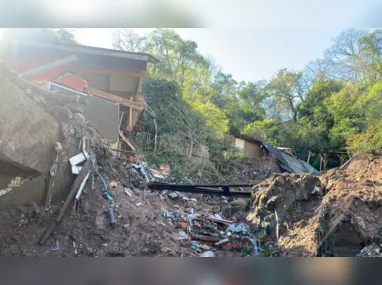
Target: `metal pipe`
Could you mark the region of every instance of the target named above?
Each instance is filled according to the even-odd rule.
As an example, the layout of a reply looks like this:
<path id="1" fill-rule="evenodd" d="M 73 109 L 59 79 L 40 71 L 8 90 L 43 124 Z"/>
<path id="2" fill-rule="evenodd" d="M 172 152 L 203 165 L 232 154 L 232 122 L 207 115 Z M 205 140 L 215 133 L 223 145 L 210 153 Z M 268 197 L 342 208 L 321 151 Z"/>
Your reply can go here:
<path id="1" fill-rule="evenodd" d="M 90 170 L 82 182 L 75 197 L 75 200 L 79 200 L 79 198 L 81 194 L 86 183 L 90 173 Z"/>
<path id="2" fill-rule="evenodd" d="M 235 197 L 239 197 L 248 198 L 250 197 L 252 192 L 229 191 L 227 192 L 210 188 L 196 187 L 192 185 L 160 185 L 153 183 L 146 184 L 150 190 L 156 190 L 161 191 L 165 190 L 183 192 L 196 193 L 212 195 L 228 196 Z"/>
<path id="3" fill-rule="evenodd" d="M 164 185 L 168 186 L 172 185 L 179 186 L 185 186 L 200 187 L 219 188 L 227 187 L 231 188 L 246 187 L 253 187 L 254 184 L 174 184 L 159 182 L 153 182 L 149 184 L 152 185 Z"/>

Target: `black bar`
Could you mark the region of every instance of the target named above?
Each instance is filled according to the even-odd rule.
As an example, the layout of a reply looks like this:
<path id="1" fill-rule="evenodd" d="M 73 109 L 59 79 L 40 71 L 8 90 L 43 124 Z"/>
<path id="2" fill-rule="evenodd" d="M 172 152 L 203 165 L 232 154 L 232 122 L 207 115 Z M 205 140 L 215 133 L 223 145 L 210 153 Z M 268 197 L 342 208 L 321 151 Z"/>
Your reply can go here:
<path id="1" fill-rule="evenodd" d="M 230 187 L 228 188 L 241 187 L 252 187 L 256 184 L 174 184 L 159 182 L 153 182 L 150 184 L 155 185 L 170 185 L 185 186 L 202 187 L 217 188 Z"/>
<path id="2" fill-rule="evenodd" d="M 147 185 L 150 190 L 158 190 L 160 191 L 165 190 L 183 192 L 196 193 L 214 195 L 226 196 L 237 197 L 249 198 L 251 196 L 251 192 L 231 191 L 229 191 L 229 186 L 225 186 L 228 188 L 228 192 L 226 191 L 217 190 L 209 188 L 200 187 L 196 187 L 193 185 L 186 185 L 166 184 L 154 183 L 150 183 Z"/>

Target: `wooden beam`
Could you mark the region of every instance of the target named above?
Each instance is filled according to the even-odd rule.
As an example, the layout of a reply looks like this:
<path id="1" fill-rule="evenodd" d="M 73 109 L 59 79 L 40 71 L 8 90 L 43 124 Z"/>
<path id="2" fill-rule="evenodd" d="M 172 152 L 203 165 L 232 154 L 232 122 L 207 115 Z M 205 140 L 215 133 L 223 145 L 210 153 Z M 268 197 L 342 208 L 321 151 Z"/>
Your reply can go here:
<path id="1" fill-rule="evenodd" d="M 137 94 L 135 95 L 139 96 L 141 94 L 142 90 L 142 78 L 140 78 L 138 79 L 138 83 Z"/>
<path id="2" fill-rule="evenodd" d="M 135 102 L 131 100 L 120 97 L 94 88 L 88 87 L 84 87 L 84 92 L 113 102 L 129 107 L 140 112 L 144 110 L 145 109 L 143 105 L 140 105 Z"/>
<path id="3" fill-rule="evenodd" d="M 42 73 L 47 71 L 56 69 L 60 67 L 65 66 L 77 60 L 77 56 L 76 55 L 72 55 L 64 58 L 59 59 L 36 67 L 18 74 L 19 79 L 20 78 L 25 78 L 38 74 Z"/>
<path id="4" fill-rule="evenodd" d="M 137 110 L 130 109 L 129 117 L 128 126 L 127 130 L 130 132 L 132 132 L 135 126 L 138 119 L 139 112 L 135 111 Z"/>
<path id="5" fill-rule="evenodd" d="M 126 142 L 133 151 L 137 151 L 136 150 L 134 146 L 130 141 L 124 134 L 122 130 L 120 130 L 120 135 L 122 139 Z"/>
<path id="6" fill-rule="evenodd" d="M 82 68 L 84 69 L 76 69 L 77 72 L 86 73 L 94 73 L 105 74 L 116 75 L 120 75 L 128 77 L 146 78 L 149 76 L 147 72 L 142 71 L 128 70 L 112 70 L 92 68 L 93 69 Z"/>

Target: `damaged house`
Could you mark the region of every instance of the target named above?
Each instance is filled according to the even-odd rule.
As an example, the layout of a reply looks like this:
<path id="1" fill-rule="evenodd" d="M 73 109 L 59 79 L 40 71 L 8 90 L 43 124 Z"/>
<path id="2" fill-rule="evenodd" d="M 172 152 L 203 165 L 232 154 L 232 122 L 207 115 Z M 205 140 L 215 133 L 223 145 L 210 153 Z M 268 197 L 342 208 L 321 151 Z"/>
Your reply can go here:
<path id="1" fill-rule="evenodd" d="M 145 108 L 145 99 L 141 93 L 142 79 L 148 76 L 147 71 L 147 63 L 154 63 L 158 60 L 148 54 L 127 52 L 79 45 L 21 40 L 14 40 L 3 43 L 0 56 L 1 60 L 18 78 L 34 88 L 46 90 L 51 94 L 58 92 L 62 94 L 66 93 L 77 100 L 67 107 L 68 112 L 85 119 L 96 127 L 100 135 L 107 140 L 112 147 L 121 147 L 121 136 L 122 143 L 129 142 L 125 134 L 132 132 L 137 121 Z M 50 114 L 44 111 L 39 104 L 11 81 L 2 71 L 0 78 L 1 89 L 0 94 L 1 99 L 0 116 L 2 123 L 0 127 L 0 190 L 0 204 L 16 200 L 20 202 L 39 200 L 43 199 L 45 184 L 45 177 L 40 177 L 28 183 L 27 189 L 16 191 L 23 194 L 12 194 L 12 189 L 17 186 L 23 187 L 19 182 L 24 179 L 37 176 L 49 170 L 56 155 L 54 147 L 55 143 L 61 141 L 60 122 Z M 58 189 L 68 188 L 73 180 L 58 179 L 59 183 L 54 186 Z M 62 177 L 66 176 L 67 169 L 61 169 Z"/>

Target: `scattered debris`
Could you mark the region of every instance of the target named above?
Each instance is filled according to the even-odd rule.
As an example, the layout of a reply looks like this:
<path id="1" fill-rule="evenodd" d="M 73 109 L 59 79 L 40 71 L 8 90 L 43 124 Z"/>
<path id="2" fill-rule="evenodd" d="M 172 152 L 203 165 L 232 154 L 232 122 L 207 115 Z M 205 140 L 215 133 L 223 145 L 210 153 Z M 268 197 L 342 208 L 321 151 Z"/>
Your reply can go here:
<path id="1" fill-rule="evenodd" d="M 360 251 L 360 253 L 355 256 L 357 257 L 382 257 L 382 249 L 378 246 L 376 244 L 372 244 L 372 245 L 365 247 Z"/>
<path id="2" fill-rule="evenodd" d="M 203 257 L 215 257 L 215 256 L 214 252 L 210 251 L 206 251 L 202 253 L 198 256 Z"/>
<path id="3" fill-rule="evenodd" d="M 109 224 L 112 229 L 115 229 L 117 226 L 117 221 L 114 213 L 114 209 L 113 206 L 110 205 L 108 208 L 108 214 Z"/>
<path id="4" fill-rule="evenodd" d="M 55 244 L 50 246 L 49 245 L 49 250 L 54 251 L 56 251 L 60 249 L 59 242 L 56 240 Z"/>
<path id="5" fill-rule="evenodd" d="M 128 196 L 132 197 L 132 195 L 131 190 L 125 187 L 124 190 L 124 191 Z"/>

